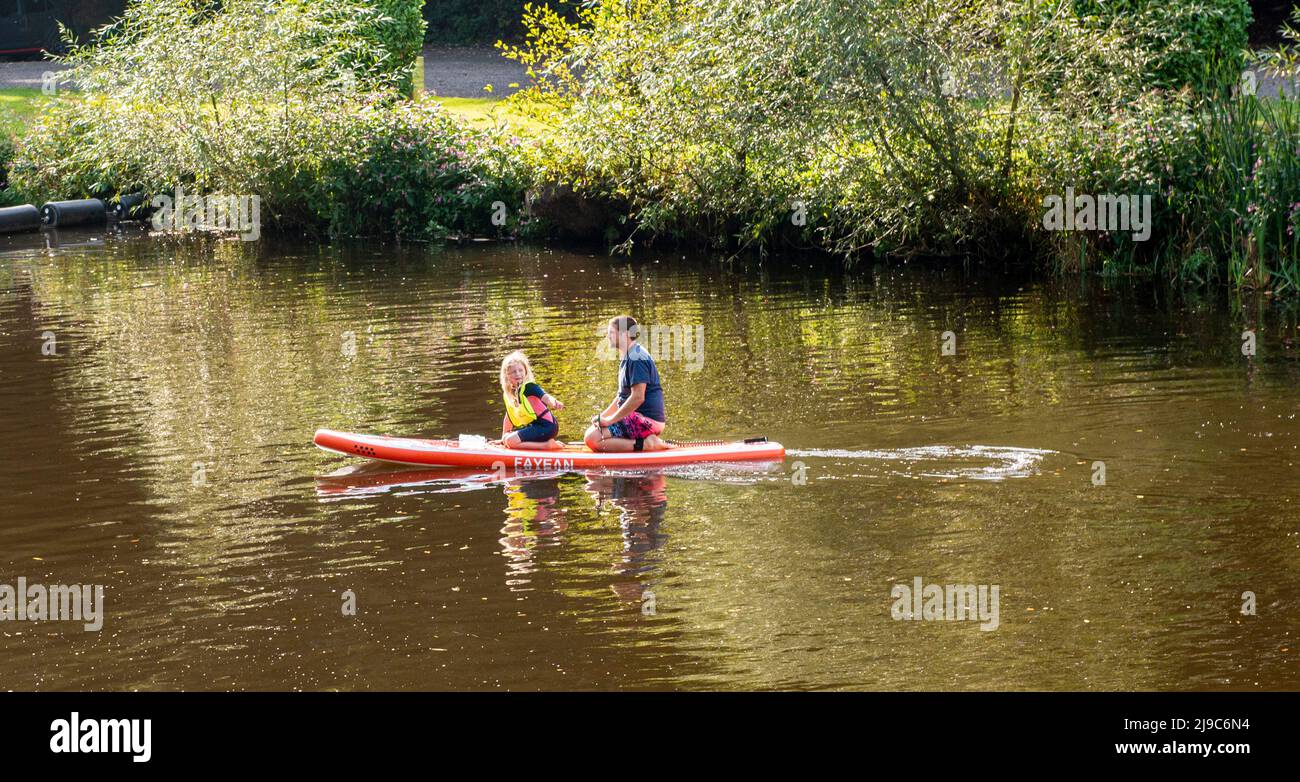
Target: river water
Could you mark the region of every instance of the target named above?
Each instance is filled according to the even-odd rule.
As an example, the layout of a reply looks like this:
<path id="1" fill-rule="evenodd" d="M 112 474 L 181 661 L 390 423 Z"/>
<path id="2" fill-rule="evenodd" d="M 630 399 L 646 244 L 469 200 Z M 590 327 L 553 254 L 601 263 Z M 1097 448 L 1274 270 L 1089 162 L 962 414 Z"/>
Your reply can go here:
<path id="1" fill-rule="evenodd" d="M 612 259 L 596 252 L 486 245 L 452 248 L 332 247 L 66 234 L 0 240 L 0 583 L 103 585 L 103 629 L 89 633 L 77 622 L 0 621 L 0 689 L 1297 689 L 1300 675 L 1300 336 L 1293 311 L 1132 281 L 1046 280 L 957 267 L 896 266 L 843 273 L 818 261 L 792 260 L 777 270 L 664 253 Z M 641 319 L 665 380 L 670 436 L 685 440 L 766 436 L 788 447 L 784 464 L 703 466 L 660 472 L 488 475 L 378 467 L 313 448 L 316 427 L 424 437 L 498 433 L 503 410 L 495 374 L 502 354 L 525 349 L 544 388 L 565 402 L 560 437 L 573 439 L 613 394 L 617 365 L 599 345 L 605 319 L 624 311 Z M 998 596 L 977 620 L 897 620 L 896 585 L 914 586 L 974 585 Z M 1255 356 L 1242 355 L 1244 330 L 1255 333 Z"/>

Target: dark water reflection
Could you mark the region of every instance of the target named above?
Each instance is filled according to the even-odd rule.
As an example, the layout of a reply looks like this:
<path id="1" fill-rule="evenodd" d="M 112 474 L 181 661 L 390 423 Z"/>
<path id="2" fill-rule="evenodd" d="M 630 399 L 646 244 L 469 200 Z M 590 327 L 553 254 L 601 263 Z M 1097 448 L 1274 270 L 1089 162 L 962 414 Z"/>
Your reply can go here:
<path id="1" fill-rule="evenodd" d="M 826 268 L 732 269 L 674 254 L 623 260 L 557 250 L 484 247 L 439 250 L 164 241 L 70 234 L 0 240 L 0 581 L 105 584 L 108 608 L 100 634 L 71 623 L 0 622 L 0 687 L 7 688 L 957 688 L 1296 688 L 1300 598 L 1300 341 L 1293 312 L 1255 302 L 1180 297 L 1147 285 L 1055 282 L 907 267 L 843 275 Z M 501 417 L 495 365 L 510 348 L 529 351 L 544 386 L 567 403 L 560 434 L 573 439 L 613 391 L 615 367 L 596 349 L 602 320 L 625 310 L 652 324 L 704 327 L 702 354 L 661 355 L 674 437 L 770 436 L 791 449 L 785 465 L 705 466 L 650 473 L 487 476 L 361 465 L 310 447 L 315 427 L 433 436 L 493 432 Z M 891 620 L 891 586 L 919 576 L 929 583 L 999 584 L 1001 626 Z M 1242 330 L 1256 331 L 1258 355 L 1241 356 Z M 1258 616 L 1241 615 L 1241 594 L 1256 592 Z M 358 615 L 342 616 L 344 591 L 356 594 Z M 954 332 L 957 355 L 942 355 L 942 332 Z M 1092 483 L 1096 461 L 1106 463 L 1106 485 Z M 41 355 L 51 333 L 57 355 Z"/>

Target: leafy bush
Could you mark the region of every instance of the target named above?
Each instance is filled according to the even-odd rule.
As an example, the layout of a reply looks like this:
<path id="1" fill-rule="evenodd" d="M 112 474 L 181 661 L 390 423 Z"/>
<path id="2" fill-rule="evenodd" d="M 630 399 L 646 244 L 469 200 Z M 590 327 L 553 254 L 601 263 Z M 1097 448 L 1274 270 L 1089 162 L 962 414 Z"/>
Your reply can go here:
<path id="1" fill-rule="evenodd" d="M 382 99 L 395 80 L 375 74 L 358 74 L 345 62 L 373 48 L 354 35 L 356 23 L 339 19 L 323 4 L 282 0 L 268 4 L 251 0 L 227 0 L 221 7 L 199 0 L 136 0 L 119 23 L 63 58 L 71 67 L 67 78 L 81 86 L 80 98 L 55 102 L 27 131 L 13 172 L 15 183 L 35 199 L 80 194 L 100 196 L 116 191 L 167 192 L 178 184 L 211 192 L 276 194 L 270 180 L 303 166 L 302 151 L 313 148 L 323 112 L 365 98 Z"/>
<path id="2" fill-rule="evenodd" d="M 1197 283 L 1224 281 L 1234 285 L 1300 292 L 1300 103 L 1292 99 L 1259 99 L 1252 95 L 1212 92 L 1202 95 L 1144 95 L 1106 127 L 1083 129 L 1095 145 L 1074 166 L 1097 192 L 1154 192 L 1152 240 L 1140 244 L 1121 234 L 1089 244 L 1079 236 L 1057 235 L 1059 255 L 1071 269 L 1081 261 L 1118 272 L 1152 272 Z M 1283 92 L 1295 96 L 1300 63 L 1300 32 L 1292 26 L 1283 36 L 1290 45 L 1280 47 L 1264 60 L 1265 69 L 1284 82 Z M 1300 27 L 1300 8 L 1293 18 Z"/>
<path id="3" fill-rule="evenodd" d="M 319 207 L 318 216 L 334 235 L 360 236 L 374 233 L 378 225 L 402 237 L 433 238 L 470 234 L 483 235 L 517 231 L 525 181 L 523 171 L 508 152 L 518 139 L 499 141 L 487 134 L 463 130 L 433 103 L 373 106 L 345 116 L 328 133 L 334 148 L 322 161 L 320 173 L 313 179 L 310 202 Z M 492 225 L 493 203 L 499 201 L 507 205 L 508 225 L 504 228 Z"/>
<path id="4" fill-rule="evenodd" d="M 7 134 L 0 132 L 0 207 L 10 206 L 19 203 L 17 194 L 8 187 L 8 174 L 15 152 L 15 146 L 13 141 Z"/>
<path id="5" fill-rule="evenodd" d="M 1119 233 L 1084 253 L 1113 271 L 1155 273 L 1199 283 L 1225 281 L 1234 285 L 1297 292 L 1300 286 L 1300 101 L 1239 96 L 1198 101 L 1183 111 L 1167 111 L 1163 116 L 1151 115 L 1151 126 L 1126 128 L 1127 136 L 1141 138 L 1143 173 L 1108 192 L 1154 191 L 1152 239 L 1140 244 Z M 1077 258 L 1081 237 L 1059 236 L 1063 249 L 1073 246 Z M 1102 135 L 1118 151 L 1124 142 L 1117 133 Z M 1115 173 L 1124 171 L 1118 164 L 1105 170 Z M 1114 152 L 1118 162 L 1128 155 Z"/>
<path id="6" fill-rule="evenodd" d="M 1146 81 L 1151 86 L 1176 89 L 1189 85 L 1199 92 L 1213 91 L 1236 79 L 1242 70 L 1252 16 L 1247 0 L 1074 0 L 1076 11 L 1084 19 L 1103 24 L 1115 24 L 1125 29 L 1152 58 L 1146 73 Z"/>
<path id="7" fill-rule="evenodd" d="M 4 133 L 0 133 L 0 189 L 8 187 L 8 173 L 15 151 L 15 146 L 12 139 Z"/>
<path id="8" fill-rule="evenodd" d="M 1242 2 L 1101 2 L 1072 5 L 963 0 L 917 4 L 875 0 L 762 0 L 741 5 L 718 0 L 634 0 L 582 9 L 577 24 L 545 7 L 528 9 L 526 43 L 505 51 L 528 67 L 534 85 L 512 100 L 554 124 L 555 132 L 535 160 L 544 178 L 576 185 L 590 196 L 626 204 L 637 238 L 684 237 L 730 248 L 788 243 L 829 249 L 850 260 L 860 256 L 968 253 L 1052 258 L 1060 269 L 1165 272 L 1171 276 L 1285 288 L 1300 280 L 1295 231 L 1300 228 L 1300 104 L 1227 94 L 1239 76 L 1248 10 Z M 1129 231 L 1043 231 L 1044 197 L 1067 191 L 1152 196 L 1152 241 L 1137 242 Z M 1277 57 L 1274 70 L 1295 75 L 1295 51 Z"/>
<path id="9" fill-rule="evenodd" d="M 540 7 L 526 15 L 527 42 L 506 51 L 529 67 L 536 84 L 515 100 L 551 108 L 557 127 L 546 160 L 555 179 L 567 177 L 593 194 L 626 200 L 643 235 L 688 236 L 731 247 L 780 241 L 824 246 L 844 255 L 942 253 L 981 248 L 1009 250 L 1005 238 L 1033 221 L 1041 167 L 1024 153 L 1046 124 L 1071 127 L 1101 119 L 1127 98 L 1138 62 L 1130 40 L 1042 4 L 954 0 L 926 4 L 808 0 L 738 4 L 710 0 L 637 0 L 582 9 L 578 25 Z"/>
<path id="10" fill-rule="evenodd" d="M 421 12 L 424 0 L 333 0 L 325 4 L 317 0 L 298 0 L 304 4 L 321 6 L 317 20 L 324 22 L 320 38 L 329 39 L 339 30 L 347 30 L 360 41 L 370 45 L 353 47 L 340 58 L 340 63 L 351 68 L 360 75 L 378 77 L 404 94 L 409 92 L 412 78 L 411 70 L 421 49 L 425 35 L 425 22 Z"/>
<path id="11" fill-rule="evenodd" d="M 226 0 L 219 8 L 201 0 L 135 0 L 122 23 L 92 45 L 71 51 L 69 78 L 81 86 L 79 97 L 54 104 L 28 129 L 12 171 L 13 184 L 35 200 L 136 192 L 169 193 L 179 186 L 192 193 L 259 195 L 264 218 L 273 226 L 430 238 L 485 225 L 491 209 L 478 210 L 480 200 L 490 195 L 513 206 L 523 200 L 517 176 L 501 162 L 510 146 L 494 134 L 462 132 L 432 103 L 413 105 L 398 99 L 399 74 L 374 65 L 372 40 L 360 34 L 378 17 L 341 15 L 336 5 L 296 0 Z M 456 208 L 477 210 L 462 217 L 453 213 Z"/>

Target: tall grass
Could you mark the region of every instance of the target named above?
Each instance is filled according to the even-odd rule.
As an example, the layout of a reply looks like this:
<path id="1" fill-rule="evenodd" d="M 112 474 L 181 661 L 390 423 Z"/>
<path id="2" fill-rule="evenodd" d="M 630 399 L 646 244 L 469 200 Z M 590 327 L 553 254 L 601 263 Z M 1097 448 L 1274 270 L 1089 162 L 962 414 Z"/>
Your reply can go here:
<path id="1" fill-rule="evenodd" d="M 1183 148 L 1162 150 L 1169 176 L 1164 185 L 1166 204 L 1157 227 L 1161 240 L 1153 264 L 1186 281 L 1205 282 L 1221 278 L 1234 286 L 1300 293 L 1300 136 L 1300 102 L 1289 99 L 1261 99 L 1251 94 L 1205 101 L 1197 112 L 1195 129 L 1190 138 L 1179 142 Z"/>

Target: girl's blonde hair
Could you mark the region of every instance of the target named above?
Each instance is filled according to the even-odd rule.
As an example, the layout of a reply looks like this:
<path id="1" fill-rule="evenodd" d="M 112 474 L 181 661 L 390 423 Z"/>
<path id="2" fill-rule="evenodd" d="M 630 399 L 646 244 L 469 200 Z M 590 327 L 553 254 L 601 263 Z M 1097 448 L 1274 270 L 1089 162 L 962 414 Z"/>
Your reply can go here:
<path id="1" fill-rule="evenodd" d="M 500 369 L 500 382 L 503 394 L 509 396 L 511 392 L 507 371 L 512 364 L 521 363 L 525 369 L 525 377 L 522 383 L 534 382 L 533 371 L 528 358 L 523 352 L 517 350 L 505 356 L 502 361 Z"/>

